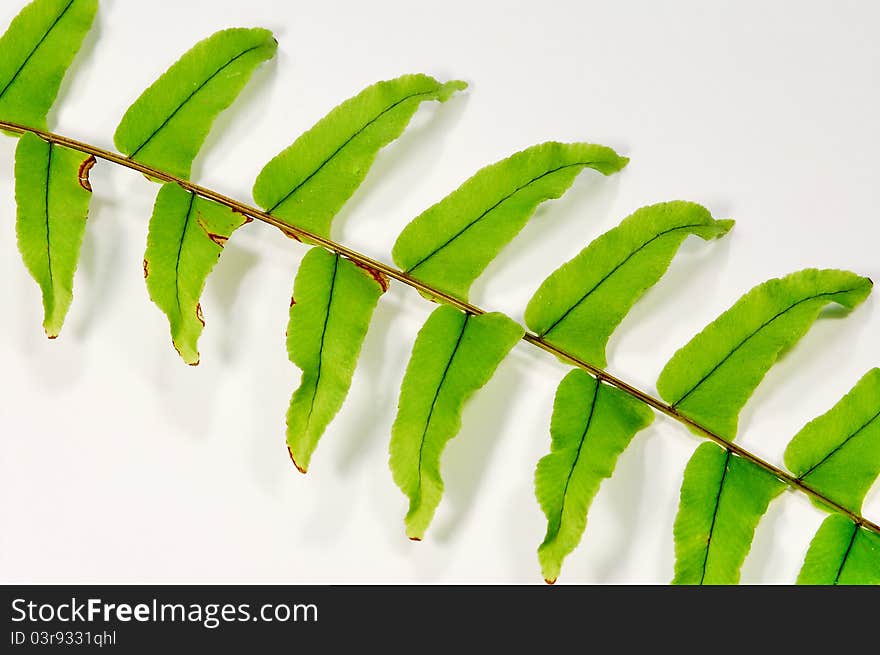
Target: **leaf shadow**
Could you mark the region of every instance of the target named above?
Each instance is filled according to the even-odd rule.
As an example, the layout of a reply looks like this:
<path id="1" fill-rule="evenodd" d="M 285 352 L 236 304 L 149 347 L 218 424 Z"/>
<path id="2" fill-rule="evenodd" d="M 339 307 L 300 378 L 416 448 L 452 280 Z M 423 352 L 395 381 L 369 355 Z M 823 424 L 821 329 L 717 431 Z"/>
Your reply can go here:
<path id="1" fill-rule="evenodd" d="M 106 11 L 105 6 L 114 0 L 103 0 L 102 7 L 97 13 L 91 28 L 86 34 L 78 52 L 64 76 L 60 85 L 58 95 L 47 115 L 47 122 L 49 126 L 57 124 L 58 113 L 63 105 L 63 101 L 69 94 L 72 87 L 82 81 L 83 74 L 89 74 L 98 67 L 93 65 L 94 55 L 104 29 L 102 23 L 102 11 Z"/>
<path id="2" fill-rule="evenodd" d="M 443 142 L 461 119 L 467 106 L 468 93 L 459 93 L 444 103 L 435 102 L 423 103 L 401 136 L 379 151 L 366 177 L 336 216 L 333 225 L 334 233 L 345 235 L 350 229 L 350 223 L 357 214 L 357 205 L 387 187 L 393 188 L 396 199 L 400 201 L 418 190 L 418 182 L 428 176 L 432 168 L 442 159 L 439 152 Z M 376 220 L 386 221 L 387 217 L 383 216 Z"/>
<path id="3" fill-rule="evenodd" d="M 492 261 L 472 285 L 470 295 L 479 304 L 479 299 L 492 295 L 488 289 L 513 289 L 527 287 L 533 292 L 545 277 L 587 245 L 586 239 L 576 250 L 571 251 L 573 244 L 580 244 L 580 234 L 588 235 L 596 232 L 596 226 L 606 222 L 619 191 L 620 175 L 614 175 L 609 178 L 587 169 L 577 178 L 572 186 L 561 198 L 542 203 L 517 236 Z"/>
<path id="4" fill-rule="evenodd" d="M 77 273 L 74 288 L 74 299 L 71 312 L 72 324 L 69 328 L 79 339 L 86 337 L 91 331 L 94 324 L 113 303 L 121 283 L 119 276 L 112 273 L 122 267 L 122 257 L 125 250 L 123 246 L 125 237 L 123 226 L 116 219 L 115 210 L 120 205 L 114 198 L 96 194 L 91 199 L 88 218 L 77 267 Z"/>
<path id="5" fill-rule="evenodd" d="M 626 351 L 631 356 L 637 348 L 660 349 L 672 353 L 684 343 L 665 345 L 668 332 L 662 327 L 681 312 L 680 306 L 690 298 L 696 286 L 701 294 L 713 295 L 722 282 L 725 265 L 730 257 L 732 243 L 730 239 L 708 242 L 696 237 L 688 237 L 681 245 L 678 252 L 661 279 L 638 300 L 614 332 L 608 342 L 607 355 L 609 362 L 613 362 L 617 353 Z M 648 370 L 628 372 L 632 377 L 642 376 L 645 380 L 650 375 L 651 382 L 647 384 L 642 380 L 650 389 L 654 389 L 654 378 Z M 650 338 L 642 338 L 646 333 Z"/>
<path id="6" fill-rule="evenodd" d="M 370 385 L 371 393 L 358 396 L 358 402 L 350 403 L 341 410 L 352 416 L 358 416 L 359 430 L 343 430 L 338 436 L 340 441 L 334 469 L 341 474 L 349 473 L 357 460 L 366 455 L 384 437 L 387 441 L 390 437 L 390 427 L 383 416 L 396 402 L 399 384 L 390 383 L 385 379 L 389 359 L 401 360 L 409 357 L 410 349 L 406 347 L 390 348 L 396 344 L 391 327 L 403 310 L 396 298 L 384 295 L 380 299 L 372 318 L 370 327 L 364 342 L 358 364 L 358 375 L 355 379 Z M 332 423 L 328 430 L 328 436 L 333 430 Z"/>
<path id="7" fill-rule="evenodd" d="M 256 114 L 269 96 L 271 85 L 278 71 L 278 58 L 277 56 L 257 67 L 248 83 L 235 101 L 217 116 L 193 164 L 190 179 L 195 180 L 199 179 L 205 174 L 205 154 L 214 151 L 219 151 L 223 143 L 233 143 L 238 135 L 236 128 L 242 128 L 247 127 L 242 119 L 251 114 Z"/>
<path id="8" fill-rule="evenodd" d="M 212 325 L 222 328 L 219 353 L 224 362 L 232 362 L 239 350 L 241 330 L 235 324 L 238 314 L 235 310 L 242 288 L 245 277 L 258 265 L 260 258 L 255 252 L 240 245 L 231 238 L 226 244 L 220 258 L 207 283 L 206 292 L 211 300 L 206 312 L 207 329 Z"/>
<path id="9" fill-rule="evenodd" d="M 443 456 L 442 467 L 444 482 L 444 500 L 448 511 L 437 521 L 433 537 L 442 543 L 449 542 L 473 509 L 478 491 L 485 478 L 486 468 L 492 460 L 492 454 L 505 430 L 510 415 L 507 408 L 525 379 L 522 362 L 513 357 L 508 357 L 499 366 L 489 383 L 475 394 L 465 407 L 462 417 L 462 429 L 450 442 Z"/>
<path id="10" fill-rule="evenodd" d="M 648 489 L 644 483 L 648 469 L 648 440 L 650 436 L 651 427 L 635 435 L 627 450 L 620 455 L 611 478 L 604 480 L 598 492 L 604 496 L 604 505 L 611 511 L 606 511 L 604 517 L 613 517 L 616 521 L 613 528 L 603 522 L 604 540 L 602 552 L 588 564 L 597 582 L 606 583 L 621 577 L 619 570 L 629 561 L 635 542 L 633 535 L 638 534 L 640 525 L 639 516 L 647 498 Z M 613 529 L 613 539 L 607 538 Z M 590 530 L 589 517 L 586 530 Z"/>

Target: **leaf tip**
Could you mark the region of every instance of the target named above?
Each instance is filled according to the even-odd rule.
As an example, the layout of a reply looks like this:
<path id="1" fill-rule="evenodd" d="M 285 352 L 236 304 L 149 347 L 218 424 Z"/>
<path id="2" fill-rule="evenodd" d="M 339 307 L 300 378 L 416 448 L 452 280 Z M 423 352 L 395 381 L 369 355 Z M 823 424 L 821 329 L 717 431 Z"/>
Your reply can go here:
<path id="1" fill-rule="evenodd" d="M 722 237 L 731 231 L 735 225 L 735 220 L 731 219 L 720 219 L 715 221 L 715 225 L 717 229 L 716 239 Z"/>
<path id="2" fill-rule="evenodd" d="M 545 583 L 549 585 L 553 585 L 556 583 L 557 579 L 558 578 L 545 578 Z"/>
<path id="3" fill-rule="evenodd" d="M 437 95 L 437 99 L 441 102 L 445 102 L 456 93 L 466 90 L 469 86 L 467 82 L 460 80 L 451 80 L 442 85 L 438 90 Z"/>
<path id="4" fill-rule="evenodd" d="M 296 460 L 294 456 L 293 452 L 290 446 L 287 446 L 288 453 L 291 461 L 296 469 L 301 473 L 305 475 L 307 472 L 307 468 L 299 465 Z"/>

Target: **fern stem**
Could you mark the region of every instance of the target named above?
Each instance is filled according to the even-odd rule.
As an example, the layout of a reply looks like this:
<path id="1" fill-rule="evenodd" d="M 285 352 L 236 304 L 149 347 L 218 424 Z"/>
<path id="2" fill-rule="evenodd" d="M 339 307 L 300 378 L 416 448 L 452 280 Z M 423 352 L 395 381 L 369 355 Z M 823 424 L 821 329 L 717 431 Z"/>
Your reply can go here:
<path id="1" fill-rule="evenodd" d="M 439 302 L 453 306 L 472 315 L 485 314 L 485 310 L 459 299 L 416 279 L 409 274 L 331 240 L 288 224 L 267 213 L 212 190 L 113 152 L 57 134 L 1 120 L 0 129 L 15 134 L 33 133 L 50 143 L 54 143 L 139 172 L 151 178 L 178 185 L 187 191 L 225 206 L 241 214 L 278 228 L 287 236 L 319 245 L 360 265 L 376 271 L 416 289 Z M 732 453 L 755 464 L 792 488 L 799 490 L 835 512 L 846 516 L 858 526 L 880 534 L 880 525 L 845 507 L 786 471 L 770 463 L 681 413 L 678 409 L 617 377 L 549 343 L 537 334 L 526 332 L 523 340 L 586 372 L 684 425 Z"/>

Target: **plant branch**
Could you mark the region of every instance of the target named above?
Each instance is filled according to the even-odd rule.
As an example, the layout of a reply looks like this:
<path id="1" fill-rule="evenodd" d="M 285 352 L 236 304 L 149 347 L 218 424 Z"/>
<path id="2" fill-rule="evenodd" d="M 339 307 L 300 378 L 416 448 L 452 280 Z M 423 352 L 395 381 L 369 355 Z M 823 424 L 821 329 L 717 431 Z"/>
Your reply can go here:
<path id="1" fill-rule="evenodd" d="M 448 304 L 475 316 L 487 313 L 483 309 L 454 297 L 419 280 L 400 270 L 362 254 L 334 241 L 293 226 L 267 213 L 219 193 L 155 168 L 148 166 L 116 153 L 60 135 L 0 120 L 0 129 L 15 134 L 32 133 L 48 141 L 139 172 L 153 179 L 175 184 L 192 193 L 225 206 L 238 213 L 276 227 L 289 237 L 313 243 L 345 257 L 362 266 L 372 269 L 413 288 L 441 303 Z M 523 340 L 588 373 L 686 426 L 730 452 L 753 463 L 794 489 L 799 490 L 835 512 L 846 516 L 858 525 L 880 535 L 880 525 L 845 507 L 786 471 L 768 462 L 683 414 L 671 405 L 637 388 L 623 380 L 551 344 L 536 334 L 525 332 Z"/>

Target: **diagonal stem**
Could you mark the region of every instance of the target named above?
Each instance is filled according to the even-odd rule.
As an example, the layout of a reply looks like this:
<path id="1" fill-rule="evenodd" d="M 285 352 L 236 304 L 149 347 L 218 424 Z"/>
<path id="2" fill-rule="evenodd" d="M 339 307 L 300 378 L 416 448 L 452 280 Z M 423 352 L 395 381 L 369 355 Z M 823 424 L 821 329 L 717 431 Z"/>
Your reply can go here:
<path id="1" fill-rule="evenodd" d="M 360 253 L 329 239 L 288 224 L 269 214 L 212 190 L 113 152 L 60 135 L 0 120 L 0 129 L 15 134 L 32 133 L 48 141 L 139 172 L 150 178 L 178 185 L 187 191 L 225 206 L 238 213 L 276 227 L 288 236 L 316 244 L 345 257 L 360 265 L 374 270 L 414 288 L 438 302 L 450 305 L 472 315 L 483 315 L 485 310 L 435 288 L 398 269 Z M 758 466 L 789 486 L 804 493 L 833 511 L 847 517 L 858 526 L 880 534 L 880 525 L 845 507 L 799 479 L 794 475 L 770 463 L 681 413 L 677 408 L 637 388 L 623 380 L 551 344 L 536 334 L 525 332 L 523 340 L 592 375 L 599 380 L 617 388 L 661 413 L 681 423 L 730 452 Z"/>

